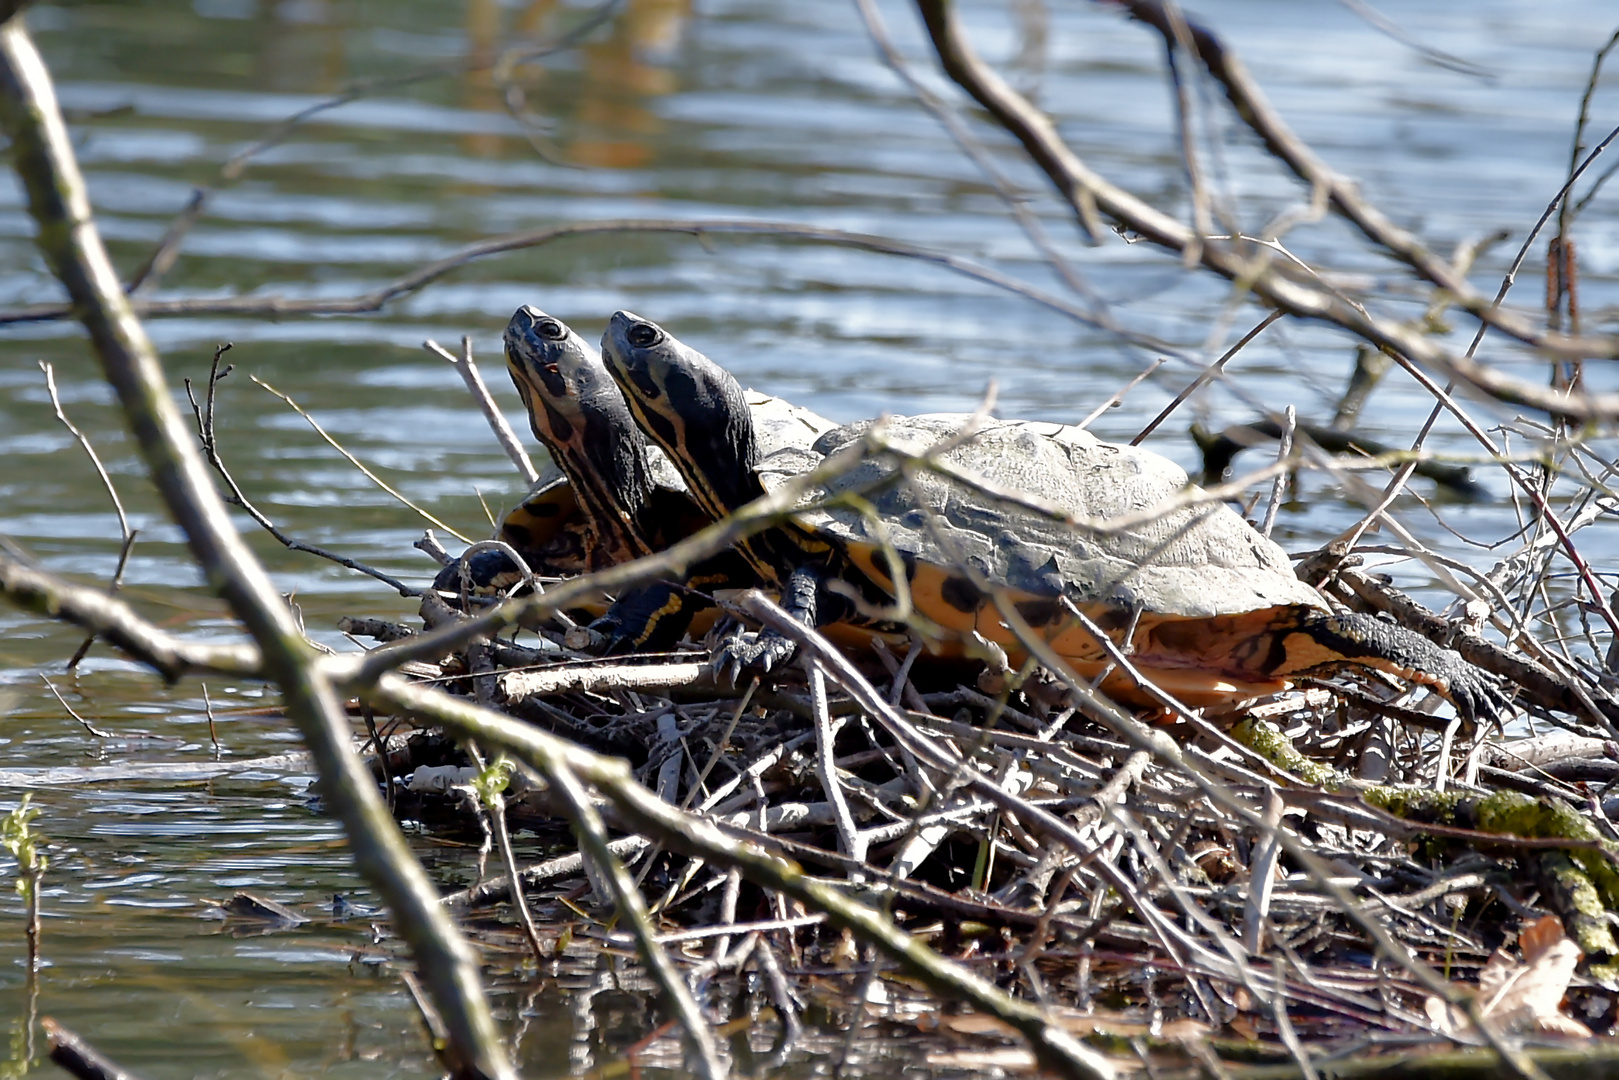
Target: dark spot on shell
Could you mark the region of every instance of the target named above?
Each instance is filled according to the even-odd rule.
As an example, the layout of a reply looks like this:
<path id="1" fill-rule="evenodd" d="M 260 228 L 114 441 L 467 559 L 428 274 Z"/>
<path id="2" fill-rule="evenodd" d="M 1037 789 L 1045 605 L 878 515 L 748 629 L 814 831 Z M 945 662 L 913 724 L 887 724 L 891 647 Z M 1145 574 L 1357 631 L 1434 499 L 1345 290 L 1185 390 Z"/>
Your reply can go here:
<path id="1" fill-rule="evenodd" d="M 966 578 L 952 575 L 944 580 L 940 587 L 940 596 L 945 603 L 963 613 L 972 613 L 978 610 L 983 600 L 983 594 Z"/>
<path id="2" fill-rule="evenodd" d="M 534 542 L 533 535 L 527 527 L 509 522 L 503 524 L 500 531 L 502 539 L 509 544 L 519 549 L 532 546 Z M 551 505 L 544 508 L 549 512 L 554 513 L 556 508 Z M 535 516 L 544 516 L 537 513 Z"/>
<path id="3" fill-rule="evenodd" d="M 1055 555 L 1048 553 L 1044 564 L 1036 564 L 1035 559 L 1044 552 L 1039 549 L 1020 544 L 1009 549 L 1008 566 L 1008 580 L 1020 589 L 1042 597 L 1055 598 L 1064 594 L 1064 582 Z"/>
<path id="4" fill-rule="evenodd" d="M 1110 605 L 1093 612 L 1087 612 L 1100 628 L 1107 631 L 1123 630 L 1129 627 L 1134 617 L 1134 612 L 1129 606 L 1121 605 Z"/>
<path id="5" fill-rule="evenodd" d="M 1060 621 L 1063 615 L 1062 605 L 1057 601 L 1046 599 L 1020 601 L 1015 604 L 1015 608 L 1021 617 L 1032 627 L 1042 627 L 1051 625 Z"/>

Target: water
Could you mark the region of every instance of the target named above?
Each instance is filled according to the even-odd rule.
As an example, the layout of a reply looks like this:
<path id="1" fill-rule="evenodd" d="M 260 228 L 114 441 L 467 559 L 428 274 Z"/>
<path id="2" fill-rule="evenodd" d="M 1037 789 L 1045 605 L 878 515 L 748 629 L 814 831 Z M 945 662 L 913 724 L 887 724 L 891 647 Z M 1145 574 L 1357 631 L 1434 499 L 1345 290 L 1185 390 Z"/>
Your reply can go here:
<path id="1" fill-rule="evenodd" d="M 424 262 L 499 233 L 602 218 L 749 218 L 870 232 L 959 254 L 1061 292 L 980 175 L 877 60 L 850 5 L 632 0 L 612 28 L 518 76 L 547 157 L 540 157 L 505 110 L 486 69 L 464 71 L 461 58 L 493 56 L 524 26 L 553 30 L 585 14 L 562 4 L 195 0 L 193 4 L 38 5 L 28 17 L 57 76 L 105 235 L 121 268 L 138 266 L 192 192 L 276 122 L 359 80 L 388 80 L 438 64 L 450 73 L 382 87 L 295 130 L 217 195 L 154 296 L 346 297 L 368 291 Z M 1075 421 L 1152 359 L 1064 316 L 932 266 L 850 250 L 771 240 L 628 234 L 567 240 L 472 263 L 375 315 L 276 319 L 210 314 L 149 322 L 173 379 L 204 377 L 216 343 L 235 343 L 220 400 L 220 447 L 244 490 L 286 531 L 420 583 L 433 567 L 409 546 L 424 522 L 364 479 L 247 374 L 293 395 L 344 445 L 414 501 L 471 536 L 521 487 L 451 370 L 419 345 L 470 336 L 503 408 L 526 430 L 498 359 L 499 332 L 515 306 L 534 302 L 591 334 L 620 306 L 659 320 L 755 385 L 838 418 L 973 407 L 994 378 L 1002 414 Z M 431 1075 L 408 1004 L 364 918 L 332 919 L 332 894 L 368 904 L 334 827 L 305 803 L 303 776 L 270 774 L 185 784 L 130 781 L 37 791 L 41 829 L 53 841 L 40 1006 L 146 1076 Z M 1229 0 L 1204 7 L 1300 135 L 1437 251 L 1505 227 L 1514 238 L 1489 252 L 1472 279 L 1489 294 L 1528 227 L 1563 181 L 1580 90 L 1613 15 L 1595 0 L 1546 4 L 1386 2 L 1383 11 L 1418 40 L 1486 69 L 1486 77 L 1438 67 L 1336 6 Z M 206 636 L 229 631 L 158 508 L 78 331 L 63 323 L 0 328 L 8 359 L 0 373 L 0 531 L 58 571 L 103 582 L 117 561 L 117 524 L 89 463 L 51 416 L 37 361 L 54 364 L 65 408 L 96 443 L 140 532 L 125 595 L 170 630 Z M 1055 113 L 1078 154 L 1113 180 L 1184 213 L 1183 182 L 1157 38 L 1095 5 L 966 10 L 982 53 Z M 209 760 L 213 753 L 199 684 L 169 688 L 98 647 L 75 679 L 59 674 L 78 633 L 0 609 L 0 766 Z M 1225 310 L 1228 289 L 1116 238 L 1089 249 L 1039 177 L 982 131 L 1063 251 L 1121 323 L 1208 358 L 1261 316 Z M 1160 429 L 1150 445 L 1186 465 L 1196 462 L 1186 422 L 1246 420 L 1258 402 L 1325 421 L 1347 376 L 1350 344 L 1321 327 L 1280 324 L 1232 363 L 1233 378 Z M 555 985 L 497 998 L 532 1076 L 598 1067 L 650 1029 L 631 998 L 570 997 Z M 373 582 L 281 548 L 242 519 L 242 526 L 319 641 L 348 648 L 333 624 L 344 613 L 406 618 L 411 605 Z M 1212 180 L 1250 230 L 1307 196 L 1223 116 L 1206 87 L 1200 100 L 1216 122 Z M 1517 527 L 1501 477 L 1485 473 L 1494 501 L 1442 507 L 1444 525 L 1408 499 L 1401 520 L 1446 554 L 1488 566 L 1492 544 Z M 1390 265 L 1328 222 L 1290 235 L 1298 254 L 1369 287 L 1390 314 L 1422 314 Z M 210 682 L 224 755 L 243 759 L 291 750 L 295 740 L 255 688 Z M 1599 197 L 1579 229 L 1585 329 L 1613 331 L 1619 214 Z M 0 307 L 60 296 L 34 252 L 18 190 L 0 184 Z M 315 918 L 300 929 L 242 938 L 200 915 L 239 887 L 268 895 Z M 1277 526 L 1294 551 L 1336 534 L 1357 515 L 1319 478 Z M 1171 362 L 1094 425 L 1104 436 L 1129 437 L 1191 377 Z M 1406 441 L 1430 406 L 1409 382 L 1394 376 L 1363 417 L 1366 435 Z M 0 939 L 0 1016 L 23 1016 L 20 932 Z M 464 850 L 420 844 L 446 887 L 473 874 Z M 890 29 L 913 60 L 923 55 L 913 15 L 888 4 Z M 42 687 L 43 674 L 113 740 L 94 739 Z M 1594 100 L 1594 139 L 1619 120 L 1611 78 Z M 1537 382 L 1544 372 L 1493 340 L 1483 356 Z M 1430 446 L 1466 456 L 1478 448 L 1446 420 Z M 1593 529 L 1583 544 L 1600 571 L 1613 568 L 1613 540 Z M 1539 303 L 1538 250 L 1512 299 L 1527 309 Z M 578 959 L 560 987 L 590 985 L 591 963 Z M 1590 371 L 1594 388 L 1614 389 L 1610 371 Z M 1514 411 L 1477 405 L 1486 424 Z"/>

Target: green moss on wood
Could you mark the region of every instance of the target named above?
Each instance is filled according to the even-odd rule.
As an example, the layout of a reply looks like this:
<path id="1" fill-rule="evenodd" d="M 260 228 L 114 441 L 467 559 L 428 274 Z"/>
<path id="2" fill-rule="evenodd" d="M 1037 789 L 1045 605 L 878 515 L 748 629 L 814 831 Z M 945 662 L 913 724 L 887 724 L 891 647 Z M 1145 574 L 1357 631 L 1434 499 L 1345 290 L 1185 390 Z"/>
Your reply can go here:
<path id="1" fill-rule="evenodd" d="M 1619 871 L 1614 863 L 1619 846 L 1604 842 L 1591 822 L 1575 808 L 1559 800 L 1504 790 L 1481 796 L 1473 792 L 1453 790 L 1441 793 L 1423 787 L 1361 784 L 1346 773 L 1312 761 L 1300 754 L 1275 726 L 1264 722 L 1244 721 L 1231 729 L 1233 738 L 1298 778 L 1332 792 L 1352 787 L 1368 805 L 1413 824 L 1433 824 L 1506 837 L 1565 840 L 1602 846 L 1567 850 L 1541 849 L 1515 852 L 1520 863 L 1533 874 L 1549 906 L 1559 914 L 1571 939 L 1588 955 L 1600 961 L 1589 969 L 1593 977 L 1610 979 L 1619 974 L 1619 938 L 1614 937 L 1612 913 L 1619 912 Z"/>

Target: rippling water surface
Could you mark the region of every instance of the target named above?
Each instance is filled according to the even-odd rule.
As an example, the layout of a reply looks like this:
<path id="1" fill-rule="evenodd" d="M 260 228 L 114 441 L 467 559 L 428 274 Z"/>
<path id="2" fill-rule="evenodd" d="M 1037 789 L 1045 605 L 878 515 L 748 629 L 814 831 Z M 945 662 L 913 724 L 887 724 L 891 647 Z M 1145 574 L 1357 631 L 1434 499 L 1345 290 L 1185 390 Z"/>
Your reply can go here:
<path id="1" fill-rule="evenodd" d="M 157 1 L 34 6 L 28 18 L 56 75 L 105 236 L 126 273 L 143 261 L 198 185 L 221 185 L 221 167 L 288 117 L 357 86 L 364 97 L 312 116 L 222 185 L 151 297 L 357 296 L 475 241 L 506 232 L 601 219 L 755 219 L 868 232 L 959 255 L 1058 294 L 1063 290 L 982 176 L 878 60 L 851 4 L 634 0 L 583 46 L 517 71 L 527 132 L 505 110 L 487 62 L 525 35 L 553 36 L 589 13 L 561 2 Z M 411 499 L 471 536 L 521 487 L 451 370 L 419 345 L 470 336 L 503 407 L 526 430 L 498 357 L 500 331 L 515 306 L 534 302 L 592 335 L 621 306 L 659 320 L 755 385 L 836 417 L 971 408 L 994 379 L 1003 414 L 1077 421 L 1154 358 L 1035 303 L 931 265 L 853 250 L 760 238 L 620 234 L 575 238 L 471 263 L 373 315 L 275 318 L 207 314 L 151 320 L 172 379 L 205 377 L 214 345 L 234 342 L 220 400 L 220 448 L 245 491 L 287 531 L 420 584 L 433 567 L 410 547 L 424 523 L 347 464 L 249 374 L 295 397 L 346 447 Z M 307 801 L 304 777 L 284 768 L 203 783 L 121 781 L 37 790 L 41 829 L 53 842 L 40 1005 L 146 1076 L 430 1075 L 411 1011 L 364 916 L 332 917 L 331 895 L 371 902 L 348 865 L 339 831 Z M 1243 55 L 1287 121 L 1386 211 L 1439 250 L 1506 229 L 1473 276 L 1491 294 L 1518 243 L 1564 179 L 1579 96 L 1614 13 L 1596 0 L 1542 3 L 1385 1 L 1383 11 L 1414 38 L 1478 69 L 1439 66 L 1334 5 L 1227 0 L 1200 9 Z M 63 321 L 0 326 L 0 531 L 57 571 L 105 581 L 118 558 L 118 525 L 89 464 L 51 415 L 38 361 L 54 365 L 65 409 L 95 441 L 141 534 L 126 578 L 128 598 L 167 628 L 208 637 L 231 632 L 157 506 L 79 331 Z M 1046 107 L 1089 165 L 1183 215 L 1184 179 L 1158 39 L 1100 5 L 1024 3 L 965 11 L 983 54 Z M 213 756 L 200 685 L 169 688 L 98 647 L 76 677 L 60 674 L 78 634 L 0 608 L 0 766 L 205 761 Z M 1113 319 L 1207 361 L 1263 314 L 1229 306 L 1227 289 L 1117 236 L 1091 248 L 1004 137 L 978 130 Z M 1233 376 L 1160 429 L 1150 445 L 1190 466 L 1189 420 L 1225 424 L 1292 403 L 1304 418 L 1329 419 L 1353 353 L 1344 338 L 1320 328 L 1281 324 L 1232 363 Z M 562 985 L 499 1000 L 532 1076 L 603 1065 L 596 1038 L 638 1039 L 648 1026 L 621 998 L 568 998 Z M 1308 193 L 1264 160 L 1206 86 L 1195 86 L 1211 185 L 1248 230 L 1307 203 Z M 284 549 L 241 523 L 318 640 L 342 649 L 339 615 L 407 616 L 410 604 L 373 582 Z M 1493 544 L 1517 522 L 1499 477 L 1484 475 L 1492 501 L 1441 507 L 1444 524 L 1410 501 L 1400 511 L 1412 529 L 1449 555 L 1488 566 Z M 1328 222 L 1295 230 L 1289 245 L 1406 318 L 1422 315 L 1389 264 Z M 223 755 L 244 759 L 294 750 L 296 741 L 255 688 L 209 683 Z M 14 184 L 0 185 L 0 308 L 56 299 Z M 1600 196 L 1583 217 L 1579 235 L 1585 329 L 1613 331 L 1619 214 Z M 200 913 L 238 888 L 268 895 L 314 918 L 297 931 L 239 937 Z M 1335 535 L 1357 512 L 1317 479 L 1278 525 L 1293 550 Z M 1130 436 L 1191 378 L 1179 360 L 1168 364 L 1094 425 L 1108 436 Z M 1430 405 L 1408 380 L 1390 378 L 1362 419 L 1367 436 L 1407 441 Z M 21 932 L 0 935 L 0 1011 L 22 1032 Z M 885 6 L 892 31 L 926 80 L 957 102 L 924 60 L 915 20 L 902 5 Z M 421 845 L 446 885 L 473 873 L 462 849 Z M 1605 87 L 1593 101 L 1594 138 L 1619 122 L 1619 94 Z M 1538 249 L 1513 299 L 1528 310 L 1540 301 Z M 93 738 L 42 686 L 53 679 L 71 706 L 113 738 Z M 1602 571 L 1613 566 L 1613 540 L 1593 530 L 1584 547 Z M 1466 455 L 1477 447 L 1444 422 L 1432 446 Z M 1539 381 L 1542 369 L 1490 345 L 1483 355 Z M 1510 409 L 1477 407 L 1486 424 L 1511 418 Z"/>

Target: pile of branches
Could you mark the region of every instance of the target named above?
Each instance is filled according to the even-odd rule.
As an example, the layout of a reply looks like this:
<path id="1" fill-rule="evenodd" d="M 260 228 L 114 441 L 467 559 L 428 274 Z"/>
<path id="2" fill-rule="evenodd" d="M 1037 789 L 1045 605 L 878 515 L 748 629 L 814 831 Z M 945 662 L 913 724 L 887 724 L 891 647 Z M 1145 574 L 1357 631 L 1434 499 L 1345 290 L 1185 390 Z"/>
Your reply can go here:
<path id="1" fill-rule="evenodd" d="M 1517 739 L 1461 729 L 1369 676 L 1291 691 L 1221 714 L 1164 709 L 1142 718 L 1124 712 L 1060 671 L 977 672 L 910 653 L 843 652 L 754 593 L 741 603 L 746 614 L 795 638 L 805 662 L 764 682 L 721 683 L 708 663 L 713 637 L 677 653 L 601 660 L 570 653 L 567 620 L 450 652 L 416 670 L 447 689 L 628 763 L 627 777 L 688 825 L 700 819 L 735 853 L 745 847 L 776 856 L 822 887 L 819 905 L 752 875 L 746 860 L 681 848 L 605 790 L 599 808 L 616 833 L 610 850 L 634 878 L 646 938 L 659 941 L 712 1025 L 772 1011 L 776 1024 L 740 1029 L 753 1054 L 797 1046 L 801 1010 L 841 986 L 839 1054 L 858 1054 L 862 1017 L 934 1030 L 931 1055 L 938 1065 L 1033 1065 L 1029 1051 L 1003 1046 L 1017 1014 L 945 1016 L 919 1005 L 904 964 L 851 936 L 848 905 L 882 908 L 905 933 L 1021 1001 L 1042 1002 L 1049 1022 L 1159 1068 L 1202 1068 L 1208 1055 L 1291 1061 L 1306 1074 L 1347 1055 L 1367 1072 L 1394 1067 L 1422 1043 L 1492 1041 L 1531 1068 L 1517 1040 L 1561 1040 L 1611 1028 L 1616 1012 L 1609 908 L 1619 907 L 1610 816 L 1619 806 L 1599 785 L 1619 780 L 1619 744 L 1585 733 L 1609 724 L 1607 695 L 1548 675 L 1521 693 L 1547 717 L 1584 694 L 1595 715 Z M 448 900 L 458 910 L 508 902 L 521 912 L 538 965 L 556 955 L 558 926 L 607 946 L 633 941 L 587 902 L 615 897 L 590 848 L 556 832 L 574 816 L 542 774 L 484 760 L 460 763 L 442 742 L 419 737 L 391 779 L 398 812 L 418 817 L 456 788 L 473 790 L 509 870 Z M 1444 621 L 1351 567 L 1339 567 L 1338 588 L 1421 620 Z M 508 830 L 526 827 L 564 849 L 517 873 Z M 419 635 L 405 626 L 351 618 L 348 632 L 397 643 Z M 1527 662 L 1474 637 L 1471 658 L 1505 675 Z M 441 595 L 423 596 L 426 629 L 466 621 Z"/>
<path id="2" fill-rule="evenodd" d="M 1478 581 L 1507 649 L 1462 631 L 1453 642 L 1468 660 L 1510 681 L 1533 718 L 1559 729 L 1500 741 L 1441 720 L 1376 681 L 1305 688 L 1222 717 L 1168 706 L 1150 718 L 1125 713 L 1061 669 L 1028 667 L 986 684 L 922 668 L 917 656 L 848 656 L 752 593 L 740 613 L 794 638 L 806 668 L 742 688 L 715 683 L 706 641 L 681 654 L 604 662 L 567 657 L 566 612 L 716 552 L 791 510 L 771 498 L 662 552 L 465 616 L 428 592 L 422 630 L 352 620 L 349 630 L 386 641 L 364 654 L 320 655 L 230 524 L 202 461 L 217 456 L 206 423 L 199 454 L 136 313 L 370 311 L 474 259 L 591 227 L 491 240 L 358 300 L 292 309 L 280 298 L 132 302 L 102 246 L 48 75 L 12 5 L 0 11 L 0 112 L 45 256 L 73 302 L 7 316 L 82 320 L 164 499 L 252 643 L 203 644 L 165 632 L 119 600 L 0 553 L 0 587 L 11 600 L 74 622 L 170 679 L 208 672 L 274 683 L 309 749 L 328 805 L 416 959 L 437 1048 L 455 1077 L 511 1077 L 471 954 L 447 912 L 501 899 L 494 881 L 440 904 L 353 754 L 347 698 L 371 721 L 402 716 L 443 731 L 467 760 L 423 737 L 417 758 L 379 770 L 397 812 L 432 782 L 473 791 L 505 868 L 505 887 L 539 965 L 582 934 L 612 949 L 632 940 L 670 1021 L 641 1048 L 718 1078 L 745 1055 L 837 1047 L 848 1058 L 872 1018 L 929 1029 L 938 1063 L 977 1071 L 1040 1064 L 1070 1077 L 1111 1077 L 1128 1068 L 1254 1076 L 1447 1071 L 1526 1075 L 1611 1054 L 1605 1043 L 1537 1047 L 1612 1026 L 1619 880 L 1606 788 L 1617 776 L 1606 657 L 1585 622 L 1619 623 L 1602 582 L 1572 538 L 1601 516 L 1609 463 L 1589 459 L 1564 420 L 1612 421 L 1619 402 L 1566 378 L 1547 388 L 1475 358 L 1484 331 L 1567 365 L 1619 355 L 1619 342 L 1542 328 L 1470 287 L 1462 260 L 1442 260 L 1382 215 L 1290 133 L 1216 35 L 1166 3 L 1120 0 L 1117 6 L 1161 34 L 1179 71 L 1205 71 L 1267 150 L 1310 190 L 1308 211 L 1269 222 L 1259 240 L 1219 225 L 1188 138 L 1191 225 L 1145 203 L 1086 166 L 1046 117 L 981 62 L 945 2 L 917 2 L 942 69 L 1030 154 L 1093 240 L 1117 226 L 1256 297 L 1272 311 L 1188 391 L 1284 314 L 1343 328 L 1405 368 L 1502 466 L 1528 520 L 1523 548 Z M 1409 270 L 1433 300 L 1478 320 L 1479 336 L 1464 354 L 1444 348 L 1423 324 L 1383 317 L 1290 263 L 1276 236 L 1328 209 Z M 1434 374 L 1552 417 L 1526 434 L 1582 476 L 1581 494 L 1554 509 L 1544 473 L 1523 467 L 1435 381 Z M 1344 565 L 1317 574 L 1337 598 L 1442 637 L 1457 627 Z M 1372 511 L 1448 584 L 1467 569 L 1426 553 L 1384 513 L 1422 458 L 1426 428 Z M 527 871 L 516 865 L 512 821 L 572 840 Z M 1585 152 L 1582 124 L 1568 185 L 1553 201 L 1561 245 L 1573 217 L 1564 197 L 1614 137 Z M 1041 302 L 1153 349 L 1100 308 L 1045 297 Z M 1573 255 L 1554 253 L 1550 309 L 1571 306 Z M 638 223 L 603 228 L 758 232 L 758 224 Z M 1544 587 L 1554 557 L 1573 566 L 1579 602 Z M 825 240 L 920 258 L 919 250 L 823 230 Z M 1307 439 L 1296 464 L 1343 468 Z M 861 5 L 875 40 L 902 74 L 871 5 Z M 1488 1045 L 1438 1059 L 1429 1047 Z M 1577 618 L 1593 647 L 1563 632 Z M 989 280 L 959 258 L 938 261 Z"/>

